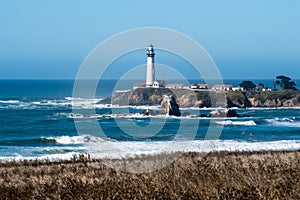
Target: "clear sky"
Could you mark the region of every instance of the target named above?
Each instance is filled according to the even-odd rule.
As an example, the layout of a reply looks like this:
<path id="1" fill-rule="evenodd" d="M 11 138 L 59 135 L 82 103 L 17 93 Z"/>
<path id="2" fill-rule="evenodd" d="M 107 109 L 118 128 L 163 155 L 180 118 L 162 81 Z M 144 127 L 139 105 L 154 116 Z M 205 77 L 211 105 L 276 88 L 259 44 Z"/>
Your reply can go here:
<path id="1" fill-rule="evenodd" d="M 11 79 L 17 78 L 22 79 L 73 79 L 83 60 L 96 45 L 110 36 L 129 29 L 144 27 L 160 27 L 173 29 L 188 35 L 193 38 L 207 50 L 219 68 L 223 78 L 250 79 L 273 78 L 279 74 L 284 74 L 294 78 L 300 78 L 300 0 L 252 0 L 246 1 L 234 0 L 218 1 L 214 0 L 204 1 L 199 0 L 183 1 L 154 0 L 148 1 L 114 1 L 96 1 L 56 0 L 47 1 L 33 0 L 0 0 L 0 78 Z"/>

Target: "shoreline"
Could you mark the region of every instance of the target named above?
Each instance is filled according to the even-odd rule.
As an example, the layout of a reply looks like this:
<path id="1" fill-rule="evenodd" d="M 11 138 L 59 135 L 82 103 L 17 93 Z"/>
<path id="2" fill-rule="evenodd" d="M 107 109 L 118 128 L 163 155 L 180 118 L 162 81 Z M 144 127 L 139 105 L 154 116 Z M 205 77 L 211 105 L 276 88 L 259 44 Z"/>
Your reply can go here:
<path id="1" fill-rule="evenodd" d="M 284 140 L 272 141 L 254 142 L 227 140 L 192 140 L 190 141 L 157 141 L 149 143 L 148 141 L 107 141 L 107 143 L 101 143 L 106 147 L 111 147 L 110 152 L 106 149 L 101 148 L 97 149 L 95 153 L 93 153 L 93 148 L 89 153 L 89 148 L 86 148 L 85 151 L 79 152 L 71 152 L 64 154 L 50 154 L 38 156 L 19 156 L 15 157 L 11 156 L 5 157 L 0 157 L 0 164 L 10 163 L 35 162 L 66 162 L 72 160 L 78 160 L 82 156 L 86 157 L 89 156 L 89 160 L 107 160 L 130 159 L 135 159 L 144 156 L 150 157 L 160 155 L 196 153 L 197 154 L 216 154 L 225 152 L 235 154 L 233 153 L 244 154 L 272 152 L 280 152 L 282 151 L 287 152 L 300 151 L 300 142 L 297 140 Z M 165 148 L 176 147 L 176 149 L 166 150 L 159 148 Z"/>
<path id="2" fill-rule="evenodd" d="M 230 109 L 237 110 L 235 109 L 246 110 L 267 110 L 286 109 L 296 109 L 294 110 L 300 109 L 300 106 L 286 107 L 283 106 L 279 107 L 248 107 L 244 108 L 234 107 L 226 108 L 228 107 L 205 107 L 201 108 L 197 107 L 184 107 L 178 108 L 181 110 L 217 110 Z M 128 105 L 110 104 L 99 104 L 101 103 L 95 105 L 99 105 L 99 109 L 100 108 L 128 108 L 145 109 L 160 110 L 162 106 L 158 105 Z M 95 106 L 96 110 L 98 107 L 96 106 Z"/>
<path id="3" fill-rule="evenodd" d="M 0 189 L 1 197 L 10 199 L 15 198 L 35 199 L 36 198 L 49 198 L 53 199 L 70 198 L 76 199 L 89 198 L 135 198 L 142 199 L 165 198 L 173 199 L 184 198 L 214 198 L 237 199 L 244 198 L 267 199 L 282 198 L 300 199 L 300 150 L 296 151 L 242 152 L 244 153 L 230 152 L 217 152 L 204 155 L 200 153 L 184 153 L 174 162 L 164 168 L 153 172 L 140 174 L 123 172 L 109 167 L 102 162 L 105 160 L 91 160 L 86 157 L 76 160 L 57 162 L 46 162 L 42 163 L 37 161 L 0 164 Z M 121 164 L 151 160 L 159 163 L 163 159 L 170 157 L 173 154 L 161 154 L 153 156 L 143 156 L 133 159 L 128 159 L 110 160 L 114 163 Z"/>

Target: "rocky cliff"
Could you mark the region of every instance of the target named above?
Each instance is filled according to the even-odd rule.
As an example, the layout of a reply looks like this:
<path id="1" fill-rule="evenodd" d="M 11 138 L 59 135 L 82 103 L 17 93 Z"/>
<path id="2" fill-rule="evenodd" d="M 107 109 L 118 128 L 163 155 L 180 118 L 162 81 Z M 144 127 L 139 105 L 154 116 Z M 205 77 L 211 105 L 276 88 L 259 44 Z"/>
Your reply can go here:
<path id="1" fill-rule="evenodd" d="M 249 95 L 249 99 L 253 100 L 252 101 L 252 106 L 257 107 L 300 107 L 300 91 L 270 91 L 266 92 L 261 92 Z"/>
<path id="2" fill-rule="evenodd" d="M 98 103 L 109 103 L 123 105 L 160 105 L 163 99 L 163 95 L 173 96 L 176 100 L 177 104 L 181 107 L 228 107 L 226 108 L 235 107 L 243 108 L 252 107 L 300 107 L 300 91 L 276 91 L 254 92 L 235 92 L 231 91 L 226 93 L 222 92 L 212 91 L 214 92 L 202 91 L 194 91 L 186 89 L 172 89 L 172 90 L 165 88 L 140 88 L 126 92 L 120 93 L 116 93 L 115 95 Z"/>
<path id="3" fill-rule="evenodd" d="M 163 109 L 165 113 L 166 114 L 176 116 L 181 116 L 181 113 L 179 109 L 179 105 L 178 105 L 174 96 L 172 95 L 163 95 L 163 100 L 162 98 L 161 106 Z"/>
<path id="4" fill-rule="evenodd" d="M 242 108 L 257 107 L 300 107 L 300 91 L 275 91 L 253 92 L 236 92 L 230 91 L 225 94 L 220 92 L 212 92 L 200 91 L 196 92 L 197 96 L 197 100 L 193 107 L 225 107 L 229 108 L 234 107 Z M 194 100 L 189 98 L 184 100 L 183 102 L 180 96 L 177 101 L 180 107 L 191 107 L 185 102 L 194 102 Z"/>
<path id="5" fill-rule="evenodd" d="M 162 101 L 163 97 L 163 95 L 174 95 L 174 93 L 170 90 L 166 88 L 139 88 L 125 92 L 122 92 L 116 93 L 111 97 L 109 97 L 99 102 L 100 103 L 110 104 L 127 105 L 131 105 L 135 106 L 140 105 L 160 105 Z"/>

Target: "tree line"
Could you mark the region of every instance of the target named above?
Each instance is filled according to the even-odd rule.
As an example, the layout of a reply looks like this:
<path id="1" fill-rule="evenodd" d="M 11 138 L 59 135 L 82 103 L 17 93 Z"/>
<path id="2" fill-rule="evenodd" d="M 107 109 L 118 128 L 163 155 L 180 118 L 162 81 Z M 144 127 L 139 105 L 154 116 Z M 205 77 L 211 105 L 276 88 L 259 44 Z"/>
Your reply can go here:
<path id="1" fill-rule="evenodd" d="M 273 83 L 273 89 L 276 90 L 277 90 L 277 86 L 281 86 L 279 87 L 283 90 L 297 90 L 296 85 L 296 83 L 289 77 L 282 75 L 280 75 L 276 77 L 276 79 Z M 250 80 L 246 80 L 242 82 L 238 85 L 241 87 L 245 90 L 248 91 L 256 91 L 256 90 L 260 91 L 264 89 L 265 87 L 263 83 L 255 84 L 251 81 Z"/>

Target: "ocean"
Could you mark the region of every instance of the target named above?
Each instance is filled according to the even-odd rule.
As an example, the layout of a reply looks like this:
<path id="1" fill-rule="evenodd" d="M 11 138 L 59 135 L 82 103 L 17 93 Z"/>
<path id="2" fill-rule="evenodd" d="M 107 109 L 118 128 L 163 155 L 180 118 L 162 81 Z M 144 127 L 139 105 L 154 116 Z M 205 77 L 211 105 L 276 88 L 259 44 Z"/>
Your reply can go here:
<path id="1" fill-rule="evenodd" d="M 300 108 L 261 109 L 257 108 L 243 109 L 236 109 L 237 114 L 250 116 L 243 118 L 221 118 L 213 119 L 198 117 L 196 115 L 209 113 L 212 109 L 206 109 L 185 108 L 180 111 L 192 113 L 188 117 L 176 117 L 161 115 L 148 117 L 141 114 L 149 107 L 143 106 L 116 106 L 97 104 L 100 100 L 110 95 L 114 88 L 115 80 L 104 80 L 101 89 L 96 91 L 96 98 L 80 97 L 72 98 L 73 80 L 0 80 L 0 161 L 30 159 L 47 159 L 54 160 L 69 159 L 79 154 L 85 154 L 89 153 L 93 156 L 101 158 L 107 157 L 112 158 L 121 158 L 139 155 L 178 151 L 210 152 L 215 151 L 256 151 L 279 150 L 300 150 Z M 226 80 L 223 82 L 237 85 L 242 80 Z M 119 89 L 127 89 L 132 83 L 130 82 Z M 160 110 L 159 106 L 150 106 L 154 110 Z M 272 84 L 272 80 L 265 80 L 266 83 Z"/>

